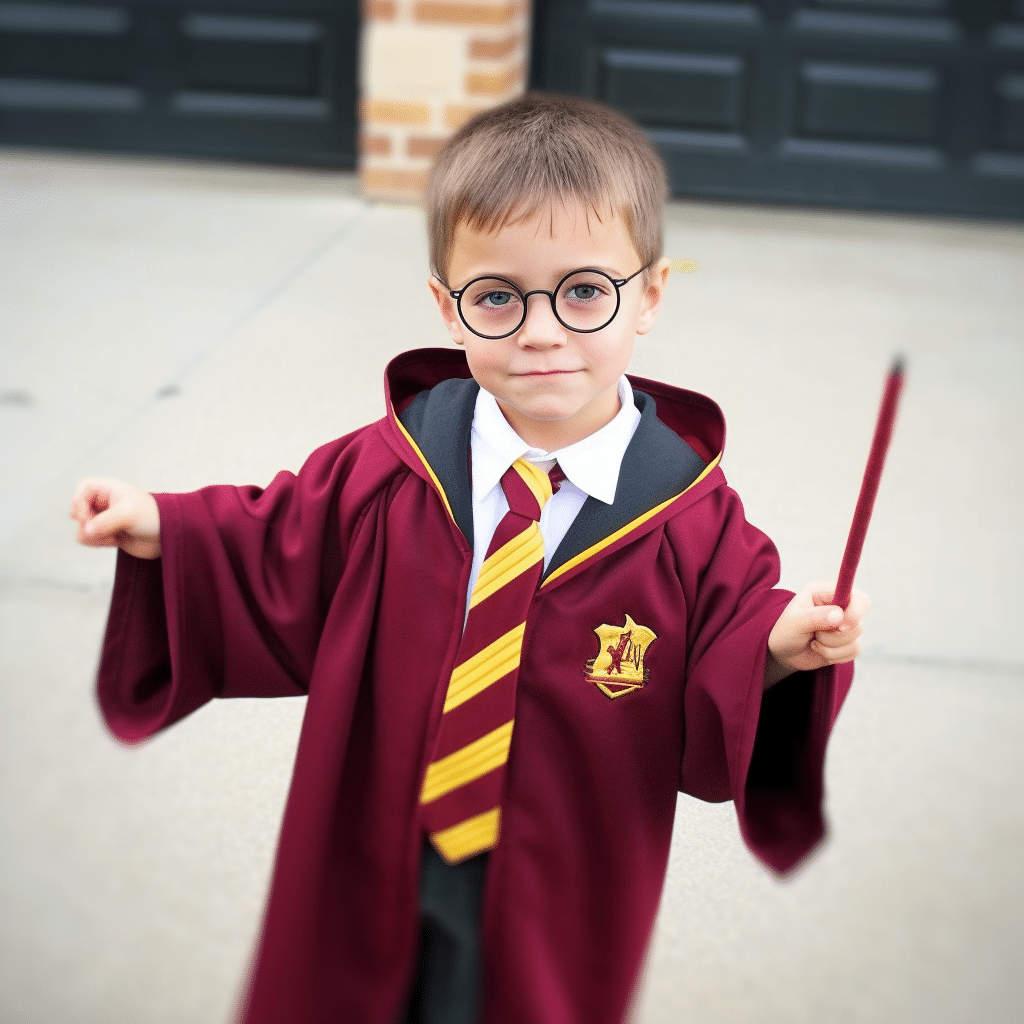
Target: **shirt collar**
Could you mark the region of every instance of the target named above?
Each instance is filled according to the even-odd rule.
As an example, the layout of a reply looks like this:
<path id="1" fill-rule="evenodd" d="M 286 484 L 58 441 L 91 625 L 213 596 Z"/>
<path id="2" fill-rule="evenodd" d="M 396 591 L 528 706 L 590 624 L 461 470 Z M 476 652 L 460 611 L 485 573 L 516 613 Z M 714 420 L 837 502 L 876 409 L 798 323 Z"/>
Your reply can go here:
<path id="1" fill-rule="evenodd" d="M 480 500 L 499 483 L 504 472 L 521 456 L 538 463 L 556 460 L 569 481 L 586 494 L 608 504 L 613 503 L 622 461 L 627 447 L 640 420 L 640 414 L 635 405 L 631 386 L 623 374 L 618 383 L 619 411 L 608 424 L 582 440 L 553 452 L 533 448 L 520 438 L 506 420 L 493 396 L 481 388 L 477 397 L 471 436 L 473 501 Z"/>

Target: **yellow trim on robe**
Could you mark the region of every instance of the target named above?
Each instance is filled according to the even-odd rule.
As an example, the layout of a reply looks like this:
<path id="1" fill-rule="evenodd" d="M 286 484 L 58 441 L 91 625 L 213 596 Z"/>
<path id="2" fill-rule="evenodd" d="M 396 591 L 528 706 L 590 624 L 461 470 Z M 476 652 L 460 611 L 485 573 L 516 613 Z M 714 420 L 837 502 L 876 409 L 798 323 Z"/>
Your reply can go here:
<path id="1" fill-rule="evenodd" d="M 722 455 L 720 453 L 684 491 L 660 504 L 578 554 L 556 569 L 541 583 L 541 587 L 545 586 L 614 543 L 644 523 L 658 514 L 699 483 L 716 467 Z"/>

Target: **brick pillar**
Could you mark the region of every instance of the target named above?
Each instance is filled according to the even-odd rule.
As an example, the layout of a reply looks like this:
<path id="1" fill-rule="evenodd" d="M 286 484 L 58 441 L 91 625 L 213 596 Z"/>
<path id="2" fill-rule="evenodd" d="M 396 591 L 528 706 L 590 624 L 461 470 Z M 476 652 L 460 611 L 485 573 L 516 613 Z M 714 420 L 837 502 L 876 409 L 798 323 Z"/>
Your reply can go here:
<path id="1" fill-rule="evenodd" d="M 360 71 L 361 92 L 359 150 L 359 175 L 365 197 L 417 202 L 421 199 L 429 164 L 446 138 L 474 113 L 522 93 L 526 83 L 531 9 L 528 0 L 475 0 L 471 2 L 442 2 L 438 0 L 364 0 Z"/>

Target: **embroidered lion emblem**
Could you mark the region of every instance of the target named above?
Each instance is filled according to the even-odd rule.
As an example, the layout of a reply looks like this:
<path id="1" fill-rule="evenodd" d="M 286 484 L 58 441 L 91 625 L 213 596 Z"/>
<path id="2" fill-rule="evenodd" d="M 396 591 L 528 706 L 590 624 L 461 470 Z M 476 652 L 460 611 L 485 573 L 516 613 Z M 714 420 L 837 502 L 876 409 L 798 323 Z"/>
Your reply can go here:
<path id="1" fill-rule="evenodd" d="M 603 624 L 593 630 L 598 639 L 598 653 L 596 657 L 587 661 L 584 677 L 586 681 L 592 683 L 607 696 L 613 699 L 641 688 L 648 682 L 648 671 L 645 664 L 647 650 L 658 637 L 650 628 L 637 624 L 627 613 L 623 626 Z"/>

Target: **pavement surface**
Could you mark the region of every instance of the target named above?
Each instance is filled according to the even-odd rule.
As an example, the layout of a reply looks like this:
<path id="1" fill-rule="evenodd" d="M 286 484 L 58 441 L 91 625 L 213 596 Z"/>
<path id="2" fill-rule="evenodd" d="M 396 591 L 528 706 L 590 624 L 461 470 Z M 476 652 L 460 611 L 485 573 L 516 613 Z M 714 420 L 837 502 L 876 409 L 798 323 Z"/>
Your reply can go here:
<path id="1" fill-rule="evenodd" d="M 266 483 L 279 468 L 297 468 L 315 446 L 382 415 L 381 373 L 398 351 L 448 342 L 429 295 L 422 213 L 360 200 L 350 175 L 9 151 L 0 154 L 0 737 L 0 1023 L 218 1024 L 231 1018 L 259 918 L 303 706 L 298 700 L 217 703 L 136 750 L 109 740 L 90 694 L 113 572 L 113 554 L 76 547 L 66 505 L 81 475 L 116 475 L 153 490 L 187 490 L 210 482 Z M 641 1024 L 1020 1021 L 1024 998 L 1024 806 L 1024 643 L 1018 586 L 1024 564 L 1024 227 L 1011 225 L 675 202 L 667 212 L 667 254 L 696 272 L 675 274 L 658 327 L 638 342 L 633 371 L 711 394 L 724 408 L 730 431 L 723 467 L 754 521 L 779 543 L 789 587 L 835 574 L 860 480 L 885 369 L 896 350 L 907 354 L 911 375 L 857 584 L 874 600 L 856 685 L 829 747 L 830 839 L 796 875 L 780 883 L 755 863 L 739 841 L 731 809 L 681 798 L 664 902 L 634 1018 Z"/>

